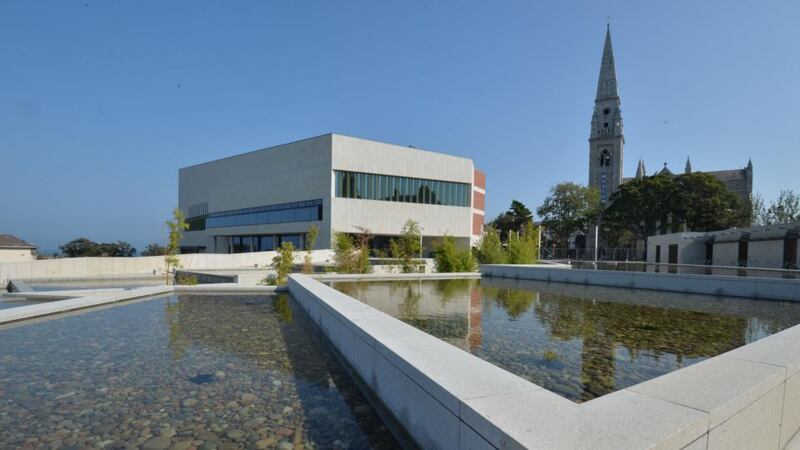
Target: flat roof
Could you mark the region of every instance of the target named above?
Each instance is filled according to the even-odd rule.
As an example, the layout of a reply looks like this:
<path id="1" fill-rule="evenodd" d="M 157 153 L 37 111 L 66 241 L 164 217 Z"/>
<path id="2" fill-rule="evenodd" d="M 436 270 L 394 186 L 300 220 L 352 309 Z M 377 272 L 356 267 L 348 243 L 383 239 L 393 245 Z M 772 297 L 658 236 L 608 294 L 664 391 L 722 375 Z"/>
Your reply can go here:
<path id="1" fill-rule="evenodd" d="M 213 163 L 254 153 L 273 149 L 284 146 L 321 138 L 328 136 L 338 136 L 353 139 L 396 147 L 399 149 L 411 150 L 429 153 L 444 155 L 450 157 L 463 159 L 471 161 L 473 159 L 465 157 L 453 155 L 448 153 L 433 151 L 416 147 L 411 145 L 406 146 L 372 139 L 369 139 L 333 132 L 323 134 L 262 148 L 224 157 L 179 168 L 181 170 Z"/>

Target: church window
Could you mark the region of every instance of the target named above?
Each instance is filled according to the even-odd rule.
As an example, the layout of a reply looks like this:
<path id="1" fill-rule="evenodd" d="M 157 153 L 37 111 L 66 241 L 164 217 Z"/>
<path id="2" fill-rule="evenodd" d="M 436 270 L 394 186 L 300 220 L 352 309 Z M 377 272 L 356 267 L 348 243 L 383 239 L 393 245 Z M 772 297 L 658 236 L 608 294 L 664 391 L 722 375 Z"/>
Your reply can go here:
<path id="1" fill-rule="evenodd" d="M 610 113 L 610 109 L 609 108 L 605 108 L 603 111 L 604 116 L 605 115 L 608 115 Z"/>
<path id="2" fill-rule="evenodd" d="M 608 122 L 605 122 L 604 124 L 604 128 L 608 128 Z"/>
<path id="3" fill-rule="evenodd" d="M 609 151 L 607 150 L 603 150 L 600 157 L 600 166 L 610 166 L 611 164 L 611 155 Z"/>

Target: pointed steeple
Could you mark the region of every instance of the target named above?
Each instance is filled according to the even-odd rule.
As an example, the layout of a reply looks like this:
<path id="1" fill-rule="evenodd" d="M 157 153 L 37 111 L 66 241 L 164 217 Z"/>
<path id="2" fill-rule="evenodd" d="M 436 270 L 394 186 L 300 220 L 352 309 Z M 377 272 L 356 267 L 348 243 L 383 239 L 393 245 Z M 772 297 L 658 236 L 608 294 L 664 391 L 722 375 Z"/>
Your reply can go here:
<path id="1" fill-rule="evenodd" d="M 685 173 L 692 173 L 692 164 L 691 164 L 689 156 L 687 156 L 687 159 L 685 169 Z"/>
<path id="2" fill-rule="evenodd" d="M 607 28 L 598 82 L 596 100 L 610 99 L 618 97 L 616 73 L 615 68 L 614 58 L 609 25 Z"/>
<path id="3" fill-rule="evenodd" d="M 750 157 L 748 160 L 747 169 L 751 171 L 752 171 L 753 167 L 752 160 Z"/>
<path id="4" fill-rule="evenodd" d="M 640 157 L 638 164 L 636 173 L 636 177 L 637 179 L 641 179 L 645 177 L 646 175 L 646 171 L 644 163 L 644 162 Z"/>

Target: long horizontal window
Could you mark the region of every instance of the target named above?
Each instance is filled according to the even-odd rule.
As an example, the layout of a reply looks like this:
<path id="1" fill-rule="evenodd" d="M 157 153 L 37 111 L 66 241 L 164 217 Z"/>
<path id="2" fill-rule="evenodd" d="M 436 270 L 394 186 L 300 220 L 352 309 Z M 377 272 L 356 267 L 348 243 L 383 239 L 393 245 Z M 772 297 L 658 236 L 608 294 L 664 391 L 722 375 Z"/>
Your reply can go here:
<path id="1" fill-rule="evenodd" d="M 316 221 L 322 220 L 322 199 L 272 205 L 210 213 L 206 219 L 206 227 L 213 228 L 250 225 Z"/>
<path id="2" fill-rule="evenodd" d="M 345 171 L 335 171 L 336 197 L 414 203 L 457 206 L 469 207 L 471 184 L 463 183 L 425 179 Z"/>

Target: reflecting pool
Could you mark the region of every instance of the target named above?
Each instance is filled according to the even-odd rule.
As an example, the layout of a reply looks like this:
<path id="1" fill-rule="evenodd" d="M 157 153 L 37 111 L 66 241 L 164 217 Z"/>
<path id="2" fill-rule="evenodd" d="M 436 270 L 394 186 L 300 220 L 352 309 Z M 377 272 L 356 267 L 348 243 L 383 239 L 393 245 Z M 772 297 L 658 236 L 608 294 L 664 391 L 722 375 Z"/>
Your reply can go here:
<path id="1" fill-rule="evenodd" d="M 418 280 L 381 282 L 331 282 L 333 287 L 479 357 L 576 402 L 583 402 L 641 382 L 720 354 L 800 323 L 800 303 L 765 301 L 614 288 L 491 278 L 477 280 Z"/>
<path id="2" fill-rule="evenodd" d="M 0 328 L 0 448 L 184 448 L 246 448 L 317 449 L 397 448 L 395 440 L 294 300 L 286 294 L 273 296 L 166 296 Z"/>

